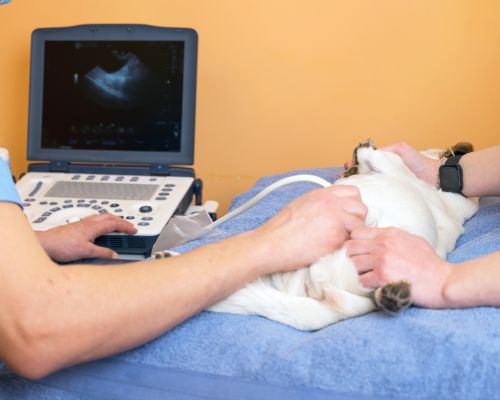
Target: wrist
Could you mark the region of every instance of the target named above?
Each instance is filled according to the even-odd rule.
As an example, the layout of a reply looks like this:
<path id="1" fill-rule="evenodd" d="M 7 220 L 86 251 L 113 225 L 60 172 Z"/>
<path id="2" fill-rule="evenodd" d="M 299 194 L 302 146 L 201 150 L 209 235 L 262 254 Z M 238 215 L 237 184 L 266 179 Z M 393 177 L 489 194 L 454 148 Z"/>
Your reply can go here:
<path id="1" fill-rule="evenodd" d="M 419 293 L 415 297 L 415 304 L 428 308 L 437 309 L 452 308 L 452 302 L 448 292 L 449 287 L 449 283 L 452 277 L 454 265 L 445 261 L 440 259 L 438 263 L 431 268 L 436 272 L 428 276 L 427 276 L 422 286 L 419 286 Z M 420 295 L 423 299 L 419 299 Z"/>
<path id="2" fill-rule="evenodd" d="M 450 266 L 449 273 L 443 285 L 442 293 L 443 301 L 443 308 L 455 308 L 462 307 L 461 301 L 463 300 L 463 288 L 460 287 L 460 281 L 459 277 L 460 273 L 458 265 L 454 264 L 448 263 Z"/>
<path id="3" fill-rule="evenodd" d="M 261 276 L 267 275 L 275 271 L 273 269 L 275 262 L 279 259 L 276 256 L 276 248 L 273 248 L 265 233 L 261 232 L 257 229 L 255 230 L 244 232 L 232 237 L 215 243 L 211 246 L 223 246 L 219 248 L 231 261 L 231 265 L 238 265 L 245 274 L 244 280 L 248 282 L 252 281 Z"/>
<path id="4" fill-rule="evenodd" d="M 427 169 L 427 174 L 423 177 L 423 181 L 424 180 L 432 186 L 438 188 L 439 184 L 439 169 L 441 165 L 442 160 L 428 159 L 427 164 L 428 164 Z"/>
<path id="5" fill-rule="evenodd" d="M 47 232 L 43 231 L 35 231 L 35 234 L 42 248 L 44 249 L 46 253 L 50 254 L 50 240 L 47 239 Z"/>

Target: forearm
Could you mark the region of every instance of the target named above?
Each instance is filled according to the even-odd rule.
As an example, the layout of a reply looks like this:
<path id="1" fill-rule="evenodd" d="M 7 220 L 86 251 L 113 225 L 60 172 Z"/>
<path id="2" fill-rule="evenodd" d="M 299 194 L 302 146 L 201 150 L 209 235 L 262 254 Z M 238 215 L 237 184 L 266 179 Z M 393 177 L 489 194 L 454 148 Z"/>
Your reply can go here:
<path id="1" fill-rule="evenodd" d="M 467 196 L 491 196 L 500 195 L 500 145 L 497 146 L 469 153 L 463 156 L 459 161 L 463 171 L 463 194 Z"/>
<path id="2" fill-rule="evenodd" d="M 215 302 L 227 296 L 258 276 L 257 267 L 266 258 L 259 247 L 249 248 L 249 234 L 201 248 L 185 255 L 157 262 L 144 262 L 120 266 L 119 268 L 99 267 L 98 272 L 93 267 L 81 266 L 64 268 L 60 275 L 61 292 L 65 287 L 67 294 L 63 303 L 57 298 L 47 299 L 51 303 L 49 319 L 52 323 L 51 333 L 61 332 L 59 345 L 67 341 L 71 347 L 66 349 L 67 354 L 74 354 L 53 368 L 98 358 L 136 346 L 156 337 Z M 73 314 L 75 309 L 80 310 L 78 315 Z"/>
<path id="3" fill-rule="evenodd" d="M 248 246 L 250 233 L 213 245 L 204 247 L 185 255 L 157 262 L 144 262 L 114 267 L 78 266 L 60 267 L 28 292 L 32 300 L 29 311 L 28 335 L 31 353 L 43 358 L 40 375 L 66 366 L 102 357 L 134 347 L 154 338 L 211 304 L 223 298 L 258 276 L 257 266 L 264 257 L 265 248 Z"/>
<path id="4" fill-rule="evenodd" d="M 453 267 L 443 288 L 443 295 L 445 303 L 444 307 L 453 308 L 468 307 L 488 305 L 493 306 L 500 306 L 500 252 L 496 252 L 489 255 L 458 264 Z"/>

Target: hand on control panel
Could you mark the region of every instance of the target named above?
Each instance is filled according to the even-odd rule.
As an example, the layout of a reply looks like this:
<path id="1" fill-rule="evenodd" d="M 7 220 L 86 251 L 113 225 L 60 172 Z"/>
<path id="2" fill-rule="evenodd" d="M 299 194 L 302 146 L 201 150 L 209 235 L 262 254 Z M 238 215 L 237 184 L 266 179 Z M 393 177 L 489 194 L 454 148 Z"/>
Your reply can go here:
<path id="1" fill-rule="evenodd" d="M 103 214 L 88 216 L 78 221 L 46 230 L 36 232 L 38 238 L 44 249 L 53 260 L 60 262 L 67 262 L 85 258 L 116 258 L 119 256 L 113 250 L 95 245 L 93 242 L 99 236 L 113 232 L 120 232 L 130 234 L 134 234 L 138 231 L 132 224 L 116 216 L 109 214 Z"/>

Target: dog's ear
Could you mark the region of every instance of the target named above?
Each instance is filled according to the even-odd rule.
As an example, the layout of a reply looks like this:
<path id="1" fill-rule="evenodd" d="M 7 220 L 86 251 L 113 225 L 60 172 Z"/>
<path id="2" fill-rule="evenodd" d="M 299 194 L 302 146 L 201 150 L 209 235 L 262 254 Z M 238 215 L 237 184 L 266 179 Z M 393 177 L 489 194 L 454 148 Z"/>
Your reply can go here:
<path id="1" fill-rule="evenodd" d="M 448 158 L 454 156 L 463 155 L 474 151 L 474 146 L 469 142 L 459 142 L 440 153 L 440 158 L 444 158 L 442 157 Z"/>

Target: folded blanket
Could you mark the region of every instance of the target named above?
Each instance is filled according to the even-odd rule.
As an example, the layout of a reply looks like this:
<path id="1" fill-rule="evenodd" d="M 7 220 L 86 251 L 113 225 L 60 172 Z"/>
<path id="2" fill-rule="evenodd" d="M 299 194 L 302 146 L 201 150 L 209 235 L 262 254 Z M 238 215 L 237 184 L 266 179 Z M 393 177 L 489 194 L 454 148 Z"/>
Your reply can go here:
<path id="1" fill-rule="evenodd" d="M 102 361 L 67 369 L 38 382 L 28 382 L 5 371 L 0 377 L 0 398 L 53 399 L 130 399 L 134 398 L 213 399 L 427 399 L 500 399 L 500 309 L 487 307 L 458 310 L 429 310 L 413 307 L 395 318 L 376 312 L 341 322 L 316 332 L 303 332 L 261 317 L 204 312 L 144 346 Z M 458 262 L 500 250 L 500 198 L 482 200 L 479 212 L 465 224 L 465 232 L 448 258 L 452 262 Z M 316 187 L 312 184 L 300 183 L 281 188 L 238 217 L 219 227 L 214 234 L 175 250 L 186 251 L 202 244 L 257 227 L 297 196 Z M 262 178 L 252 189 L 234 199 L 232 208 L 239 206 L 271 183 L 289 174 Z M 292 173 L 311 173 L 332 181 L 341 169 L 317 169 Z"/>

